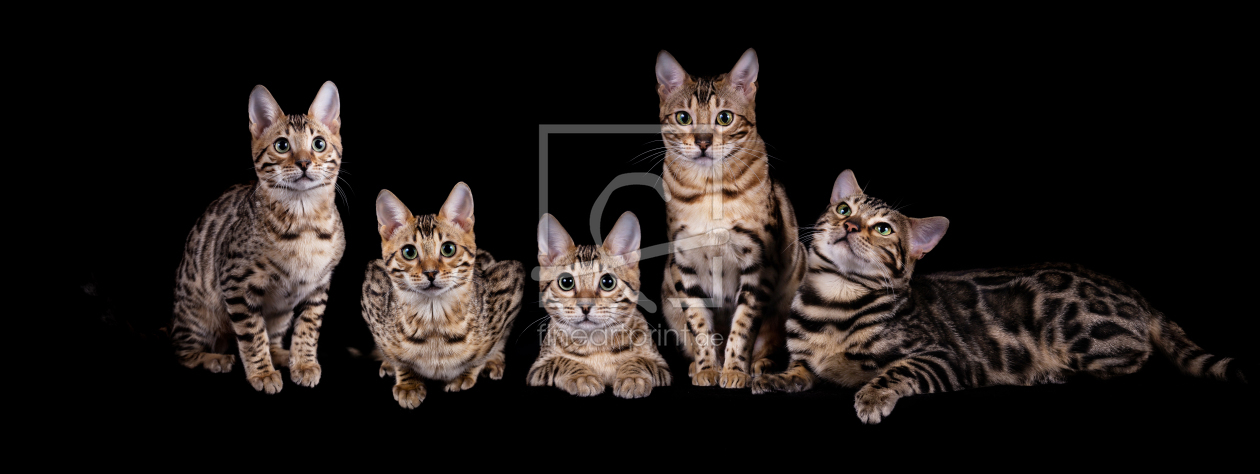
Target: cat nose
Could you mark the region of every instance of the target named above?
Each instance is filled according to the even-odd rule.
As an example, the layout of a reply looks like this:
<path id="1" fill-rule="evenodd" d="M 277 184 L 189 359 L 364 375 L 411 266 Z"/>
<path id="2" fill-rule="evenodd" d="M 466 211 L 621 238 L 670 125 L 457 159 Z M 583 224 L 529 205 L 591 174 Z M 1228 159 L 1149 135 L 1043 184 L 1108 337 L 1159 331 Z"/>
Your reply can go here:
<path id="1" fill-rule="evenodd" d="M 423 271 L 422 273 L 427 277 L 430 282 L 434 282 L 437 272 L 438 271 Z"/>
<path id="2" fill-rule="evenodd" d="M 860 226 L 851 220 L 844 222 L 843 226 L 846 232 L 856 232 L 860 230 Z"/>
<path id="3" fill-rule="evenodd" d="M 590 310 L 592 306 L 592 304 L 587 303 L 585 304 L 578 304 L 579 307 L 584 315 L 589 315 Z"/>
<path id="4" fill-rule="evenodd" d="M 695 142 L 698 147 L 703 151 L 707 149 L 711 145 L 712 141 L 712 133 L 704 133 L 702 134 L 695 134 Z"/>
<path id="5" fill-rule="evenodd" d="M 307 159 L 301 159 L 303 160 L 298 160 L 296 163 L 299 168 L 305 172 L 308 168 L 311 162 L 311 160 Z"/>

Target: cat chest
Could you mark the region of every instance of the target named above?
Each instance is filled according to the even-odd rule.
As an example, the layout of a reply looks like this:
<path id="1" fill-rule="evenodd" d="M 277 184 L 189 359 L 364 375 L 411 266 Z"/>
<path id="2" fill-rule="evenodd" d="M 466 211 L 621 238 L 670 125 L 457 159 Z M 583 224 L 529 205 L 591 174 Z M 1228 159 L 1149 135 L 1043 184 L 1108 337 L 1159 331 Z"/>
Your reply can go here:
<path id="1" fill-rule="evenodd" d="M 429 338 L 419 341 L 413 339 L 401 341 L 394 352 L 394 359 L 408 363 L 414 372 L 425 378 L 439 380 L 451 380 L 465 371 L 478 357 L 477 345 L 468 340 L 467 336 L 447 336 L 435 335 Z"/>

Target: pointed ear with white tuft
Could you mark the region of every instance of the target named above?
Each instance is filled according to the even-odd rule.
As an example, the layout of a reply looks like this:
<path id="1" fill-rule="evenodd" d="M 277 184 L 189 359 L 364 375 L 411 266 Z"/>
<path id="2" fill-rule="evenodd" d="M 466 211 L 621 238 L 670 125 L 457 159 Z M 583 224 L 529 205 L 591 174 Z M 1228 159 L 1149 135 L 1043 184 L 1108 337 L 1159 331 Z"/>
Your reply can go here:
<path id="1" fill-rule="evenodd" d="M 539 221 L 537 232 L 537 241 L 539 250 L 538 261 L 541 266 L 550 266 L 555 264 L 562 256 L 571 252 L 575 249 L 574 243 L 569 235 L 554 216 L 546 212 Z"/>
<path id="2" fill-rule="evenodd" d="M 920 219 L 910 218 L 910 255 L 917 260 L 921 258 L 938 244 L 949 226 L 949 222 L 947 218 L 940 216 Z"/>
<path id="3" fill-rule="evenodd" d="M 340 113 L 340 108 L 339 93 L 337 88 L 334 83 L 330 81 L 326 81 L 317 94 L 308 111 L 308 116 L 328 127 L 333 134 L 339 133 L 340 121 L 339 117 Z"/>
<path id="4" fill-rule="evenodd" d="M 414 217 L 407 207 L 390 191 L 383 189 L 378 195 L 376 202 L 376 211 L 379 232 L 383 240 L 390 240 L 398 230 L 409 222 Z"/>
<path id="5" fill-rule="evenodd" d="M 279 105 L 267 89 L 261 85 L 256 85 L 251 92 L 249 100 L 249 129 L 255 139 L 260 138 L 263 132 L 269 127 L 280 120 L 284 115 Z"/>
<path id="6" fill-rule="evenodd" d="M 747 100 L 752 100 L 756 92 L 757 85 L 756 82 L 759 68 L 756 52 L 750 47 L 741 57 L 728 76 L 733 88 L 737 91 L 742 93 Z"/>
<path id="7" fill-rule="evenodd" d="M 655 68 L 656 76 L 658 83 L 658 92 L 662 101 L 673 91 L 683 85 L 688 78 L 688 75 L 682 67 L 674 58 L 671 54 L 666 51 L 662 50 L 658 55 Z"/>
<path id="8" fill-rule="evenodd" d="M 862 192 L 855 178 L 854 174 L 851 170 L 845 169 L 838 177 L 834 184 L 831 199 L 831 204 L 836 204 L 845 199 L 851 196 L 858 194 Z"/>
<path id="9" fill-rule="evenodd" d="M 474 223 L 473 204 L 473 199 L 470 188 L 463 182 L 458 182 L 448 196 L 439 213 L 438 218 L 457 226 L 466 233 L 472 231 Z"/>
<path id="10" fill-rule="evenodd" d="M 641 235 L 639 220 L 632 212 L 628 211 L 622 214 L 604 241 L 602 247 L 607 255 L 623 256 L 630 267 L 637 266 Z"/>

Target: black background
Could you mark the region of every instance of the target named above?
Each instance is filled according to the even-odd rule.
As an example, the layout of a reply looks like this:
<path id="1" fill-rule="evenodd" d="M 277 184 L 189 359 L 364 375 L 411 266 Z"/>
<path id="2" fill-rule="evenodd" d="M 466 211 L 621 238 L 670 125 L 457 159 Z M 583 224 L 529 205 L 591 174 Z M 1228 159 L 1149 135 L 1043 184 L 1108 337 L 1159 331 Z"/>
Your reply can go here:
<path id="1" fill-rule="evenodd" d="M 429 447 L 487 435 L 499 446 L 602 445 L 622 438 L 672 450 L 692 441 L 746 454 L 777 452 L 798 442 L 945 443 L 975 454 L 997 444 L 1006 452 L 1041 456 L 1030 440 L 1048 441 L 1054 452 L 1197 442 L 1225 450 L 1255 425 L 1255 388 L 1183 377 L 1157 354 L 1140 373 L 1108 381 L 1077 380 L 1054 386 L 988 388 L 905 398 L 880 426 L 863 427 L 853 412 L 853 390 L 826 386 L 804 394 L 751 396 L 748 391 L 690 387 L 684 362 L 673 348 L 663 348 L 676 382 L 641 400 L 572 397 L 554 388 L 526 388 L 525 375 L 538 350 L 540 307 L 525 304 L 508 345 L 506 378 L 450 395 L 434 383 L 420 408 L 403 411 L 390 396 L 392 381 L 376 378 L 377 362 L 350 357 L 347 347 L 369 350 L 372 342 L 358 307 L 364 265 L 380 255 L 373 200 L 381 188 L 391 189 L 415 213 L 434 213 L 458 180 L 470 185 L 476 205 L 478 245 L 497 256 L 535 266 L 540 124 L 652 124 L 658 119 L 653 67 L 657 51 L 668 49 L 691 74 L 726 73 L 748 46 L 759 54 L 758 126 L 803 226 L 822 213 L 837 174 L 850 167 L 868 193 L 900 205 L 910 217 L 947 216 L 952 225 L 939 246 L 918 265 L 919 273 L 1052 261 L 1075 262 L 1129 282 L 1208 351 L 1256 360 L 1251 177 L 1242 166 L 1254 157 L 1254 51 L 1226 31 L 1098 32 L 1065 27 L 1024 34 L 1012 29 L 998 35 L 957 31 L 772 41 L 735 35 L 718 42 L 649 35 L 634 42 L 521 40 L 493 46 L 366 40 L 334 47 L 214 48 L 172 56 L 141 48 L 109 56 L 110 71 L 90 87 L 62 89 L 79 104 L 113 113 L 91 119 L 96 139 L 119 154 L 85 159 L 76 185 L 81 221 L 100 250 L 67 291 L 74 313 L 66 318 L 89 363 L 95 402 L 66 408 L 89 427 L 138 426 L 155 439 L 185 428 L 231 432 L 252 426 L 278 438 L 328 429 L 344 435 L 398 433 Z M 345 199 L 337 197 L 349 244 L 334 277 L 319 348 L 324 377 L 314 390 L 286 382 L 280 395 L 266 396 L 247 385 L 240 365 L 227 375 L 177 367 L 159 331 L 169 320 L 175 274 L 187 232 L 209 203 L 231 185 L 253 180 L 245 106 L 252 86 L 265 84 L 287 114 L 304 113 L 324 80 L 333 80 L 341 93 Z M 549 138 L 549 209 L 580 243 L 593 243 L 588 228 L 592 202 L 617 174 L 661 170 L 656 160 L 634 161 L 660 145 L 659 134 L 562 136 Z M 640 217 L 644 246 L 665 242 L 663 202 L 646 186 L 617 190 L 600 218 L 603 233 L 625 209 Z M 658 303 L 663 259 L 644 260 L 642 287 Z M 86 299 L 76 285 L 92 281 L 106 297 Z M 524 301 L 537 300 L 531 280 Z M 663 325 L 659 310 L 648 321 Z"/>

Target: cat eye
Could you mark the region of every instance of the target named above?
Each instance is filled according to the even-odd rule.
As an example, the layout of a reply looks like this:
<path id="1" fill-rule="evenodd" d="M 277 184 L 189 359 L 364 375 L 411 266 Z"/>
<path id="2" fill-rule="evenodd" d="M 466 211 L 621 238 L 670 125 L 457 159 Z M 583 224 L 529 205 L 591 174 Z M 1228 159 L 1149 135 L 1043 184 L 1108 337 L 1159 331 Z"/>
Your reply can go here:
<path id="1" fill-rule="evenodd" d="M 413 260 L 418 257 L 418 253 L 416 248 L 412 245 L 407 245 L 402 248 L 402 255 L 404 259 L 409 260 Z"/>
<path id="2" fill-rule="evenodd" d="M 835 212 L 842 217 L 849 217 L 852 213 L 850 206 L 846 203 L 841 203 L 836 207 Z"/>
<path id="3" fill-rule="evenodd" d="M 610 274 L 605 274 L 601 277 L 600 284 L 600 288 L 605 291 L 612 291 L 616 286 L 617 280 Z"/>
<path id="4" fill-rule="evenodd" d="M 675 118 L 677 122 L 681 125 L 690 125 L 692 121 L 691 116 L 686 112 L 680 112 L 682 111 L 676 113 Z"/>
<path id="5" fill-rule="evenodd" d="M 893 232 L 892 228 L 889 224 L 883 223 L 879 223 L 874 226 L 875 231 L 880 235 L 885 236 L 889 235 Z"/>
<path id="6" fill-rule="evenodd" d="M 443 243 L 440 250 L 443 257 L 450 257 L 454 255 L 456 251 L 456 247 L 454 243 L 450 241 Z"/>
<path id="7" fill-rule="evenodd" d="M 323 152 L 326 148 L 326 143 L 324 139 L 320 137 L 316 137 L 312 143 L 313 150 L 317 152 Z"/>
<path id="8" fill-rule="evenodd" d="M 574 278 L 571 274 L 567 273 L 563 273 L 557 280 L 559 286 L 561 290 L 568 291 L 573 289 L 575 284 Z"/>
<path id="9" fill-rule="evenodd" d="M 733 113 L 728 110 L 724 110 L 718 114 L 717 119 L 717 124 L 723 126 L 731 124 L 733 120 Z"/>
<path id="10" fill-rule="evenodd" d="M 275 150 L 280 153 L 287 153 L 290 149 L 290 144 L 286 138 L 280 138 L 275 141 L 274 146 Z"/>

